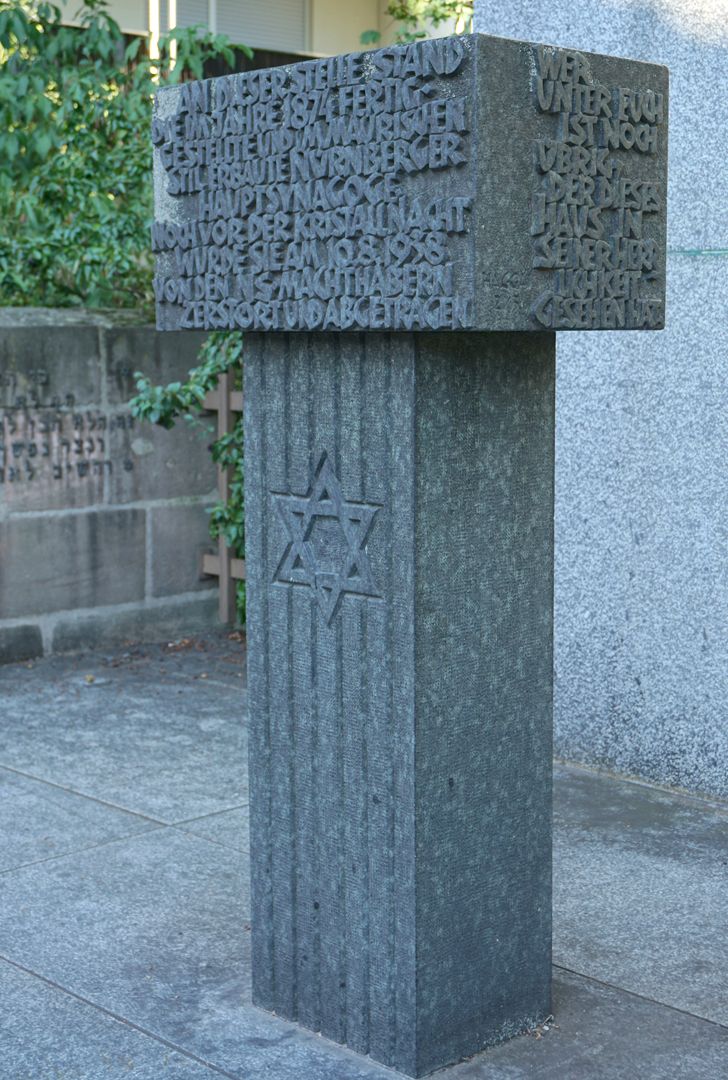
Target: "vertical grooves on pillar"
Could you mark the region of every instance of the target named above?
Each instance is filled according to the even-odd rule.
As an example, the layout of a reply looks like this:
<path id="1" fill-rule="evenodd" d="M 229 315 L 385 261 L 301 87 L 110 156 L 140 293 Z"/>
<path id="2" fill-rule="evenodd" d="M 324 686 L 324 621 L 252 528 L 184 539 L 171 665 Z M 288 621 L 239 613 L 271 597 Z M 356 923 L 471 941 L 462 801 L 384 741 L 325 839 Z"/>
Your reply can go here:
<path id="1" fill-rule="evenodd" d="M 265 663 L 266 703 L 264 744 L 266 749 L 266 760 L 265 779 L 267 783 L 266 874 L 267 904 L 266 923 L 268 939 L 266 945 L 270 999 L 276 1002 L 274 918 L 272 825 L 273 819 L 272 796 L 271 709 L 270 644 L 264 649 Z M 265 498 L 268 475 L 267 429 L 264 417 L 261 424 L 262 433 L 261 466 L 262 490 Z M 260 378 L 261 382 L 261 404 L 265 402 L 267 395 L 267 351 L 261 342 Z M 264 559 L 267 554 L 268 541 L 267 516 L 267 507 L 264 506 L 261 525 L 261 544 Z M 267 635 L 269 622 L 268 601 L 267 589 L 264 584 L 262 600 L 262 633 Z"/>
<path id="2" fill-rule="evenodd" d="M 369 708 L 371 697 L 371 681 L 369 677 L 368 646 L 369 606 L 365 604 L 360 607 L 359 675 L 360 693 L 358 712 L 360 723 L 361 749 L 361 775 L 358 786 L 363 812 L 363 823 L 357 859 L 360 886 L 359 891 L 360 901 L 359 908 L 361 921 L 358 942 L 360 953 L 359 975 L 360 979 L 360 999 L 358 1006 L 360 1021 L 359 1045 L 351 1044 L 362 1053 L 368 1053 L 370 1048 L 370 1004 L 371 966 L 369 903 L 370 881 L 370 780 L 368 750 L 368 735 L 370 723 Z M 356 397 L 359 451 L 359 497 L 366 502 L 368 497 L 366 444 L 363 417 L 367 404 L 367 377 L 368 364 L 367 349 L 368 336 L 361 333 L 359 337 L 358 360 L 358 393 Z"/>
<path id="3" fill-rule="evenodd" d="M 391 663 L 387 690 L 389 730 L 388 746 L 389 768 L 387 804 L 388 849 L 389 853 L 387 910 L 388 914 L 389 954 L 387 967 L 389 972 L 388 991 L 391 1018 L 388 1035 L 389 1043 L 386 1060 L 393 1060 L 398 1023 L 395 978 L 397 953 L 395 899 L 395 882 L 397 870 L 395 855 L 396 846 L 395 829 L 395 753 L 398 732 L 395 731 L 396 717 L 394 705 L 394 690 L 396 653 L 393 647 L 393 606 L 391 602 L 386 605 L 386 653 Z M 390 510 L 388 517 L 387 562 L 387 595 L 391 598 L 394 594 L 395 583 L 394 578 L 394 508 L 392 504 L 391 491 L 395 465 L 393 449 L 391 417 L 385 426 L 385 460 L 389 480 Z M 385 400 L 391 404 L 394 360 L 392 334 L 387 334 L 387 360 Z"/>
<path id="4" fill-rule="evenodd" d="M 324 719 L 322 715 L 320 680 L 326 669 L 325 659 L 321 664 L 321 639 L 320 630 L 321 616 L 316 601 L 311 596 L 312 636 L 312 695 L 315 766 L 314 785 L 315 831 L 315 876 L 311 895 L 315 950 L 315 991 L 318 1004 L 318 1030 L 326 1032 L 326 1008 L 324 984 L 324 948 L 321 906 L 322 890 L 322 876 L 326 873 L 325 856 L 325 839 L 327 794 L 326 789 L 326 763 L 324 759 Z M 319 366 L 323 344 L 320 337 L 307 335 L 309 358 L 311 411 L 310 416 L 309 441 L 311 456 L 311 481 L 318 465 L 322 449 L 318 420 L 318 408 L 320 395 L 323 391 Z"/>
<path id="5" fill-rule="evenodd" d="M 310 607 L 311 621 L 311 660 L 312 742 L 311 747 L 313 764 L 312 775 L 312 802 L 314 829 L 312 844 L 314 875 L 310 899 L 311 907 L 310 915 L 312 930 L 312 961 L 313 967 L 311 983 L 313 995 L 315 1021 L 313 1026 L 318 1032 L 322 1027 L 321 954 L 320 906 L 318 898 L 318 884 L 321 874 L 321 844 L 319 811 L 321 806 L 320 773 L 318 767 L 320 749 L 319 730 L 319 713 L 316 689 L 318 674 L 318 613 L 313 602 Z"/>
<path id="6" fill-rule="evenodd" d="M 368 1054 L 370 1047 L 370 1019 L 369 990 L 371 982 L 371 953 L 369 947 L 369 911 L 367 902 L 369 891 L 369 861 L 368 854 L 370 842 L 369 811 L 369 783 L 368 728 L 361 704 L 370 700 L 370 684 L 366 659 L 368 655 L 368 605 L 363 605 L 360 619 L 361 627 L 360 675 L 361 691 L 359 714 L 361 718 L 362 742 L 362 775 L 360 786 L 364 809 L 364 821 L 361 856 L 361 872 L 363 880 L 361 915 L 362 921 L 362 958 L 361 962 L 363 983 L 362 1052 Z M 366 386 L 365 375 L 367 367 L 366 346 L 367 336 L 363 334 L 359 338 L 358 363 L 359 393 L 357 400 L 357 418 L 359 435 L 360 491 L 361 498 L 365 499 L 367 465 L 364 448 L 364 413 L 366 406 Z"/>
<path id="7" fill-rule="evenodd" d="M 315 773 L 316 755 L 314 751 L 313 704 L 312 613 L 310 597 L 304 588 L 291 588 L 291 621 L 289 644 L 293 660 L 291 672 L 295 729 L 294 757 L 292 763 L 296 780 L 295 793 L 296 834 L 295 839 L 295 911 L 296 1017 L 309 1028 L 318 1028 L 317 987 L 314 952 L 313 896 L 316 831 Z M 312 474 L 311 455 L 309 444 L 312 416 L 310 400 L 311 388 L 308 338 L 301 347 L 295 337 L 289 344 L 291 380 L 288 432 L 290 473 L 288 479 L 291 492 L 301 495 L 308 490 Z"/>
<path id="8" fill-rule="evenodd" d="M 337 809 L 338 831 L 337 885 L 339 897 L 338 984 L 338 1038 L 342 1043 L 347 1041 L 346 989 L 347 981 L 346 947 L 347 906 L 346 869 L 345 859 L 347 855 L 344 762 L 345 741 L 344 732 L 343 685 L 343 622 L 338 618 L 336 628 L 336 665 L 337 669 L 336 690 L 337 712 L 337 767 L 338 803 Z"/>
<path id="9" fill-rule="evenodd" d="M 393 976 L 391 960 L 393 947 L 392 753 L 391 671 L 389 661 L 391 640 L 390 601 L 369 603 L 367 612 L 369 681 L 371 689 L 368 720 L 369 748 L 369 894 L 370 914 L 369 935 L 370 969 L 369 999 L 370 1015 L 370 1053 L 379 1060 L 390 1061 L 393 1030 Z M 364 409 L 368 420 L 366 470 L 369 483 L 367 501 L 383 504 L 379 520 L 380 588 L 383 596 L 388 597 L 391 583 L 391 553 L 386 551 L 392 539 L 392 451 L 390 428 L 394 418 L 390 399 L 392 335 L 383 334 L 368 342 L 367 378 L 371 395 Z"/>
<path id="10" fill-rule="evenodd" d="M 397 414 L 390 423 L 389 447 L 391 458 L 391 582 L 390 586 L 391 710 L 393 727 L 392 760 L 393 939 L 394 1019 L 391 1065 L 406 1072 L 416 1072 L 416 996 L 415 837 L 416 819 L 415 796 L 414 629 L 414 580 L 415 508 L 414 501 L 415 399 L 418 334 L 396 337 L 391 358 L 389 400 L 397 403 Z M 403 536 L 410 538 L 404 547 L 400 540 Z"/>
<path id="11" fill-rule="evenodd" d="M 363 710 L 366 702 L 364 629 L 367 603 L 362 597 L 352 597 L 341 607 L 341 734 L 342 833 L 340 837 L 343 873 L 342 987 L 343 1037 L 348 1045 L 362 1053 L 368 1051 L 368 994 L 369 974 L 367 912 L 367 807 L 365 743 L 367 726 Z M 364 339 L 362 335 L 352 335 L 342 353 L 339 409 L 342 481 L 347 496 L 353 501 L 364 501 L 363 475 L 365 468 L 362 440 L 362 378 Z"/>
<path id="12" fill-rule="evenodd" d="M 269 647 L 264 642 L 267 636 L 268 614 L 267 583 L 264 578 L 253 582 L 254 597 L 260 609 L 250 628 L 254 639 L 250 655 L 254 658 L 254 664 L 250 664 L 251 688 L 259 704 L 251 732 L 252 769 L 250 783 L 253 790 L 251 823 L 255 862 L 251 892 L 253 927 L 253 951 L 254 1001 L 269 1008 L 275 1008 L 272 875 L 272 817 Z M 265 338 L 259 338 L 254 356 L 247 369 L 257 384 L 245 398 L 247 407 L 259 411 L 250 426 L 257 440 L 257 453 L 250 454 L 248 468 L 253 469 L 258 458 L 259 468 L 251 484 L 257 495 L 252 501 L 257 518 L 258 550 L 253 553 L 263 567 L 267 561 L 267 508 L 265 504 L 267 485 L 267 427 L 263 413 L 266 396 L 266 359 Z"/>
<path id="13" fill-rule="evenodd" d="M 263 743 L 255 761 L 265 802 L 265 855 L 253 854 L 259 879 L 264 858 L 272 892 L 258 894 L 268 937 L 259 953 L 267 992 L 256 996 L 260 1003 L 378 1060 L 407 1068 L 412 1062 L 412 972 L 410 968 L 413 911 L 410 850 L 412 845 L 411 678 L 407 639 L 411 632 L 409 527 L 411 512 L 411 340 L 390 334 L 308 335 L 270 336 L 250 369 L 257 373 L 260 396 L 252 405 L 264 444 L 259 489 L 251 515 L 262 513 L 268 532 L 258 564 L 251 565 L 251 594 L 259 598 L 250 620 L 267 639 L 253 703 Z M 311 584 L 274 580 L 291 538 L 284 516 L 276 509 L 275 492 L 299 500 L 300 515 L 324 452 L 328 455 L 345 504 L 366 503 L 374 512 L 365 541 L 373 592 L 341 592 L 336 612 L 328 619 Z M 336 532 L 320 512 L 306 541 L 336 559 Z"/>
<path id="14" fill-rule="evenodd" d="M 337 801 L 338 831 L 337 845 L 338 851 L 337 868 L 340 922 L 338 948 L 338 1038 L 344 1043 L 347 1039 L 346 989 L 347 983 L 347 963 L 346 940 L 347 914 L 346 865 L 347 849 L 345 759 L 344 677 L 343 670 L 344 640 L 344 614 L 341 610 L 336 618 L 336 691 L 337 713 L 337 773 L 338 795 Z M 337 334 L 335 340 L 335 384 L 333 390 L 334 420 L 334 451 L 336 467 L 339 477 L 345 476 L 341 447 L 342 441 L 341 419 L 342 415 L 343 355 L 341 336 Z"/>
<path id="15" fill-rule="evenodd" d="M 318 699 L 316 690 L 318 678 L 318 625 L 319 613 L 313 600 L 309 597 L 311 643 L 310 647 L 311 667 L 311 727 L 312 781 L 311 785 L 313 833 L 311 848 L 314 874 L 310 899 L 311 908 L 309 916 L 311 920 L 312 972 L 311 980 L 313 1013 L 315 1018 L 312 1027 L 319 1031 L 322 1025 L 321 962 L 321 940 L 318 892 L 318 884 L 321 873 L 321 835 L 319 813 L 321 802 L 319 763 L 319 718 Z M 313 335 L 307 334 L 304 347 L 307 359 L 308 391 L 307 399 L 309 404 L 308 415 L 309 481 L 313 480 L 314 471 L 318 463 L 315 459 L 318 451 L 316 443 L 316 382 L 314 368 L 316 361 Z"/>
<path id="16" fill-rule="evenodd" d="M 363 985 L 363 1016 L 362 1053 L 369 1053 L 371 1039 L 370 1020 L 371 952 L 369 946 L 370 935 L 369 912 L 367 900 L 369 892 L 369 861 L 368 854 L 370 843 L 369 812 L 369 780 L 368 745 L 367 738 L 368 726 L 363 724 L 362 743 L 362 788 L 364 804 L 364 831 L 362 856 L 362 874 L 364 879 L 362 913 L 362 940 L 363 944 L 362 957 Z M 362 701 L 369 701 L 370 681 L 368 677 L 368 667 L 365 661 L 368 654 L 368 610 L 364 609 L 362 615 L 362 656 L 364 660 L 361 667 L 362 689 Z"/>
<path id="17" fill-rule="evenodd" d="M 340 949 L 342 930 L 341 895 L 339 876 L 339 792 L 337 755 L 339 723 L 338 708 L 338 675 L 339 659 L 337 655 L 339 609 L 329 618 L 324 615 L 313 597 L 317 607 L 317 650 L 318 660 L 316 686 L 318 702 L 319 746 L 319 764 L 323 781 L 320 803 L 320 837 L 322 858 L 318 882 L 319 924 L 320 928 L 321 1032 L 331 1039 L 340 1040 Z M 317 463 L 324 451 L 338 474 L 339 466 L 335 458 L 336 347 L 330 336 L 321 335 L 316 338 L 317 353 L 314 368 L 316 375 L 316 431 L 313 445 Z"/>
<path id="18" fill-rule="evenodd" d="M 293 767 L 291 739 L 293 720 L 290 687 L 290 660 L 283 652 L 289 641 L 290 609 L 290 590 L 276 583 L 269 588 L 270 679 L 271 713 L 272 788 L 276 818 L 275 828 L 276 844 L 273 860 L 273 900 L 274 942 L 273 965 L 277 1011 L 287 1017 L 295 1017 L 295 977 L 294 938 L 295 884 L 293 879 L 294 857 L 294 793 L 292 785 Z M 271 498 L 270 491 L 286 492 L 290 481 L 288 442 L 289 426 L 288 355 L 290 340 L 287 334 L 275 354 L 266 364 L 267 378 L 271 380 L 271 391 L 266 397 L 271 444 L 271 454 L 267 463 L 267 500 Z"/>
<path id="19" fill-rule="evenodd" d="M 295 776 L 297 749 L 294 689 L 293 592 L 289 588 L 286 599 L 287 662 L 286 681 L 289 742 L 288 757 L 288 791 L 290 806 L 289 864 L 287 868 L 290 894 L 290 955 L 291 985 L 290 997 L 291 1015 L 298 1018 L 298 970 L 296 913 L 297 908 L 296 851 L 297 819 L 297 797 Z M 291 440 L 291 335 L 285 335 L 284 385 L 285 475 L 290 484 L 292 451 Z"/>

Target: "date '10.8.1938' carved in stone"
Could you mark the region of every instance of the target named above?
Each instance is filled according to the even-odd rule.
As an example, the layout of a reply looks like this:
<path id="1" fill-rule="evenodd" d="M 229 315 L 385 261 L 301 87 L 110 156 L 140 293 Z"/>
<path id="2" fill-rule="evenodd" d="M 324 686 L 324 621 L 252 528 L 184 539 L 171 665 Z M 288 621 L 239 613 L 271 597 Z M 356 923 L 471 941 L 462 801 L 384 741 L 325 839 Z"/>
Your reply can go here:
<path id="1" fill-rule="evenodd" d="M 380 508 L 375 504 L 348 501 L 343 496 L 340 483 L 325 452 L 321 458 L 312 483 L 306 496 L 272 492 L 273 504 L 285 531 L 287 544 L 274 575 L 274 582 L 310 587 L 314 594 L 326 624 L 330 623 L 344 593 L 375 597 L 379 596 L 372 577 L 367 549 L 367 542 L 374 519 Z"/>

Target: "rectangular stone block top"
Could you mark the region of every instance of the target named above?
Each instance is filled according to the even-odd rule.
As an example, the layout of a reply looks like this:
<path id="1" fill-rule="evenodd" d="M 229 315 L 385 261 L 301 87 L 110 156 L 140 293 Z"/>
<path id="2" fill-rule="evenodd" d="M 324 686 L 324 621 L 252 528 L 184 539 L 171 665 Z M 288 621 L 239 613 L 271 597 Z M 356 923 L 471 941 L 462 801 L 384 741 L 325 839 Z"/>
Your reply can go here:
<path id="1" fill-rule="evenodd" d="M 157 93 L 153 123 L 156 205 L 153 244 L 158 259 L 155 286 L 159 329 L 352 330 L 518 330 L 659 329 L 664 325 L 668 72 L 662 66 L 479 35 L 438 39 L 174 86 Z"/>

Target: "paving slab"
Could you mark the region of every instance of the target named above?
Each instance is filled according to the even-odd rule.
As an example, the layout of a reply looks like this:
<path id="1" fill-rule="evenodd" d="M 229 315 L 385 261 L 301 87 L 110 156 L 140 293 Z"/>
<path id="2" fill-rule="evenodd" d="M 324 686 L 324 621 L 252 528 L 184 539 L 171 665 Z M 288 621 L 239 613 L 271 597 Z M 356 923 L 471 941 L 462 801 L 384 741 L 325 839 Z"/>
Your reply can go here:
<path id="1" fill-rule="evenodd" d="M 269 1080 L 382 1080 L 394 1074 L 329 1042 L 257 1010 L 250 1005 L 246 856 L 176 828 L 167 828 L 6 874 L 0 884 L 0 908 L 8 913 L 0 929 L 0 953 L 151 1033 L 238 1078 L 265 1076 Z M 449 1078 L 572 1077 L 630 1077 L 636 1054 L 642 1077 L 714 1080 L 728 1069 L 728 1030 L 571 973 L 557 972 L 554 997 L 558 1025 L 541 1039 L 525 1036 L 438 1075 Z"/>
<path id="2" fill-rule="evenodd" d="M 728 1026 L 728 993 L 725 986 L 728 969 L 728 807 L 580 769 L 557 767 L 555 787 L 554 854 L 554 957 L 557 964 Z"/>
<path id="3" fill-rule="evenodd" d="M 255 1008 L 250 1003 L 248 856 L 244 843 L 247 809 L 241 648 L 222 637 L 210 641 L 36 663 L 0 671 L 3 720 L 0 736 L 0 765 L 31 764 L 58 788 L 23 777 L 9 782 L 6 799 L 0 798 L 0 836 L 10 837 L 5 873 L 0 876 L 0 953 L 26 970 L 0 968 L 0 1080 L 67 1079 L 196 1080 L 220 1075 L 243 1080 L 393 1080 L 398 1074 Z M 555 792 L 555 970 L 554 997 L 555 1026 L 517 1039 L 434 1075 L 449 1080 L 717 1080 L 728 1075 L 728 1034 L 723 987 L 728 936 L 726 806 L 571 767 L 557 766 Z M 177 824 L 170 828 L 93 801 L 111 796 L 110 802 L 165 816 Z M 55 846 L 46 861 L 17 865 L 46 838 Z M 91 800 L 62 789 L 77 784 L 89 789 Z"/>
<path id="4" fill-rule="evenodd" d="M 215 843 L 169 827 L 15 871 L 0 878 L 0 954 L 145 1028 L 164 1029 L 165 1037 L 184 1038 L 223 1002 L 242 1003 L 248 982 L 248 883 L 244 858 Z"/>
<path id="5" fill-rule="evenodd" d="M 0 1021 L 0 1075 L 9 1080 L 155 1080 L 215 1080 L 220 1074 L 92 1007 L 5 962 L 0 961 L 0 998 L 2 1002 Z"/>
<path id="6" fill-rule="evenodd" d="M 556 970 L 554 984 L 554 1007 L 556 1025 L 541 1037 L 525 1036 L 480 1055 L 469 1062 L 433 1075 L 446 1080 L 718 1080 L 728 1074 L 728 1030 L 594 981 Z"/>
<path id="7" fill-rule="evenodd" d="M 0 669 L 0 697 L 4 704 L 0 734 L 0 764 L 150 818 L 169 823 L 230 809 L 247 802 L 245 707 L 242 673 L 242 646 L 227 641 L 229 661 L 221 647 L 204 651 L 140 650 L 119 662 L 99 654 L 77 659 L 44 661 L 31 666 L 15 665 Z"/>
<path id="8" fill-rule="evenodd" d="M 238 851 L 249 852 L 249 808 L 247 805 L 237 809 L 226 811 L 185 822 L 179 823 L 176 827 L 195 835 L 200 836 Z"/>
<path id="9" fill-rule="evenodd" d="M 35 780 L 0 767 L 0 872 L 69 853 L 155 827 L 154 823 L 143 817 L 126 812 L 47 783 Z"/>

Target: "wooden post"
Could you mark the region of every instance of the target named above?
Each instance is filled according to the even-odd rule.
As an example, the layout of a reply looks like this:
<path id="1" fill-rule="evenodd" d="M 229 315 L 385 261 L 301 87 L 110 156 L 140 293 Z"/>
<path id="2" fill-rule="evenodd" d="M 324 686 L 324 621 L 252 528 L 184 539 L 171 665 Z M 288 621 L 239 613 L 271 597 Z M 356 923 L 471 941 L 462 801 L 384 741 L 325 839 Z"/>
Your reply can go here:
<path id="1" fill-rule="evenodd" d="M 230 564 L 231 554 L 225 539 L 222 535 L 218 538 L 219 564 L 219 617 L 224 624 L 234 622 L 236 609 L 236 584 L 232 577 Z M 225 372 L 219 376 L 218 388 L 217 435 L 218 439 L 232 431 L 234 423 L 230 394 L 232 377 L 230 372 Z M 232 469 L 218 466 L 218 491 L 221 499 L 226 500 L 229 493 L 232 476 Z"/>

